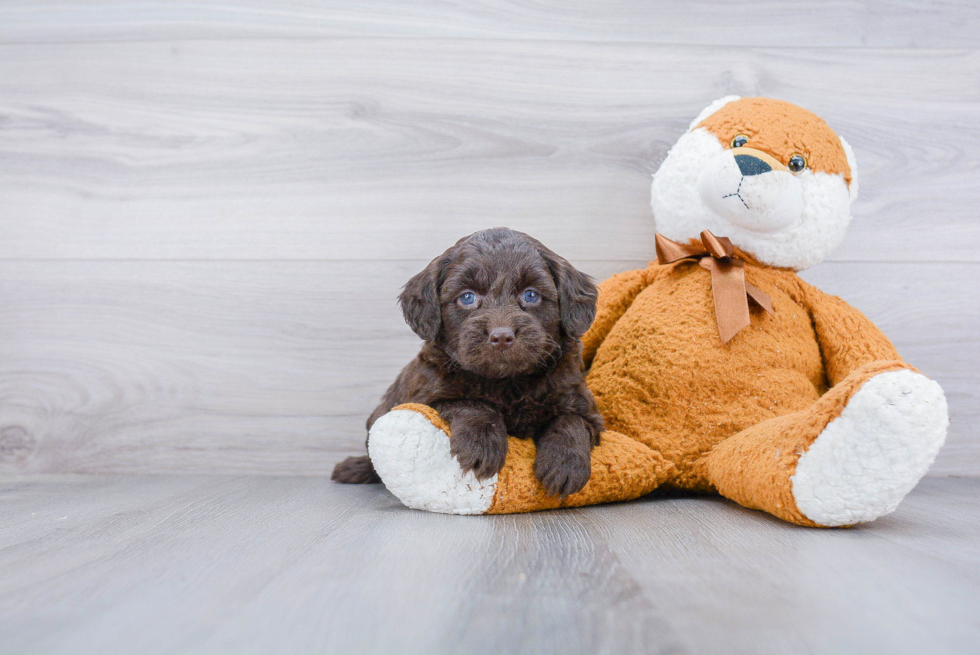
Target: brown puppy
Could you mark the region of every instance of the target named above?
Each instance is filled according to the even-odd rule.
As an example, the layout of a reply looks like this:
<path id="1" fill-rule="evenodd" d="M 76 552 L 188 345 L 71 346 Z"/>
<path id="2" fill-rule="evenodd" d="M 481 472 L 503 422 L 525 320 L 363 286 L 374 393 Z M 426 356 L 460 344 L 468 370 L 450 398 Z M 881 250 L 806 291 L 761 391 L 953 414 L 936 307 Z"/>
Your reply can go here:
<path id="1" fill-rule="evenodd" d="M 464 237 L 409 281 L 398 299 L 407 323 L 425 342 L 417 357 L 401 372 L 367 422 L 368 431 L 376 419 L 402 403 L 421 403 L 433 407 L 449 422 L 452 432 L 451 451 L 465 471 L 472 471 L 480 478 L 489 478 L 501 470 L 505 460 L 508 435 L 536 440 L 535 474 L 549 493 L 565 497 L 583 488 L 590 477 L 590 451 L 598 442 L 603 423 L 584 378 L 580 338 L 594 318 L 598 290 L 589 278 L 535 239 L 507 228 L 495 228 Z M 349 458 L 335 467 L 332 480 L 348 483 L 380 482 L 367 456 Z"/>

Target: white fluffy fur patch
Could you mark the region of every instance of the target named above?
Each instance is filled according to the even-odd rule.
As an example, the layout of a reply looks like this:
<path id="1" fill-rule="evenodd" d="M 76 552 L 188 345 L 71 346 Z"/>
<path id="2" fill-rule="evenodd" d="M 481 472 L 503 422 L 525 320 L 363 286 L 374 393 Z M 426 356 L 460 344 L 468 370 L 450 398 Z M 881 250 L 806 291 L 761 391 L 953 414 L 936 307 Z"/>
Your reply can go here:
<path id="1" fill-rule="evenodd" d="M 793 494 L 799 509 L 809 519 L 822 526 L 839 526 L 867 522 L 892 512 L 927 471 L 945 440 L 948 423 L 948 412 L 945 397 L 938 383 L 910 370 L 900 370 L 879 374 L 867 382 L 856 392 L 839 417 L 830 423 L 798 461 L 796 472 L 791 479 Z"/>
<path id="2" fill-rule="evenodd" d="M 671 239 L 684 242 L 698 237 L 705 228 L 717 235 L 729 237 L 734 245 L 752 254 L 765 264 L 802 270 L 822 261 L 842 240 L 850 220 L 850 196 L 842 175 L 833 175 L 807 170 L 797 175 L 803 193 L 803 210 L 799 219 L 775 231 L 758 232 L 733 224 L 705 204 L 699 192 L 699 180 L 708 163 L 725 153 L 725 149 L 716 137 L 703 127 L 683 134 L 672 148 L 658 171 L 654 175 L 651 193 L 651 203 L 658 232 Z"/>
<path id="3" fill-rule="evenodd" d="M 845 152 L 846 159 L 851 172 L 851 181 L 849 185 L 849 194 L 852 202 L 857 199 L 859 190 L 857 165 L 855 155 L 851 146 L 844 138 L 839 136 L 843 148 Z"/>
<path id="4" fill-rule="evenodd" d="M 423 414 L 410 410 L 394 410 L 379 418 L 371 427 L 368 443 L 369 455 L 376 470 L 389 491 L 409 508 L 449 514 L 484 514 L 490 507 L 496 490 L 497 476 L 480 482 L 471 471 L 464 475 L 457 461 L 450 453 L 450 441 L 444 432 L 435 426 Z"/>
<path id="5" fill-rule="evenodd" d="M 800 220 L 804 206 L 801 179 L 788 171 L 774 171 L 757 175 L 743 175 L 732 150 L 726 150 L 705 165 L 698 184 L 701 201 L 714 212 L 734 225 L 756 232 L 771 233 L 778 231 Z"/>

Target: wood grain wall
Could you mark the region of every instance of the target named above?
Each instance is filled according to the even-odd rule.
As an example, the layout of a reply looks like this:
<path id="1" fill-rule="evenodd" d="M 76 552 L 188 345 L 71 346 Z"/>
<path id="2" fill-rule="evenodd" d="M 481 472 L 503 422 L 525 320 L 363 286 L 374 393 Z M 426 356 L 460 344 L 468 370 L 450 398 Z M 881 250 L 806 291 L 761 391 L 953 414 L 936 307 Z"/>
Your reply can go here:
<path id="1" fill-rule="evenodd" d="M 461 235 L 496 224 L 528 231 L 597 277 L 643 265 L 654 253 L 648 182 L 671 145 L 705 104 L 727 93 L 790 99 L 821 114 L 855 146 L 862 190 L 845 244 L 803 277 L 861 308 L 889 334 L 907 359 L 944 384 L 953 422 L 933 474 L 980 474 L 980 223 L 980 9 L 975 2 L 829 2 L 539 3 L 483 2 L 227 3 L 41 2 L 0 4 L 0 472 L 240 472 L 323 474 L 340 455 L 360 449 L 364 421 L 383 389 L 419 346 L 393 304 L 400 284 Z"/>

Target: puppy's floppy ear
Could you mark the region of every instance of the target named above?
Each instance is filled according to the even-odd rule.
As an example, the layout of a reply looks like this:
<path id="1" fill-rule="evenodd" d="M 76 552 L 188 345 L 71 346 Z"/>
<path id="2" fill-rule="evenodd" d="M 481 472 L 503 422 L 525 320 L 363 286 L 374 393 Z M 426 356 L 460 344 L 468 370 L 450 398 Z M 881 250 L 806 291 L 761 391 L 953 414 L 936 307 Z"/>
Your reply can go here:
<path id="1" fill-rule="evenodd" d="M 568 261 L 542 246 L 541 252 L 555 281 L 558 292 L 561 325 L 568 335 L 578 338 L 586 332 L 595 318 L 598 289 L 589 276 L 575 269 Z"/>
<path id="2" fill-rule="evenodd" d="M 417 335 L 426 341 L 433 341 L 437 336 L 441 327 L 441 305 L 439 297 L 440 275 L 449 260 L 449 250 L 435 259 L 424 269 L 409 280 L 406 284 L 398 299 L 405 321 Z"/>

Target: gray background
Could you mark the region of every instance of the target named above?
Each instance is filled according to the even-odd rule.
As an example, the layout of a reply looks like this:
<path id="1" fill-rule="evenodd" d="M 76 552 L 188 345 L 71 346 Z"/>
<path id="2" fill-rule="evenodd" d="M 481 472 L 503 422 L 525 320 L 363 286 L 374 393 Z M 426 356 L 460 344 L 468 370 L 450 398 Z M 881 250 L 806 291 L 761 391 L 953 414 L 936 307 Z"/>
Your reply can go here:
<path id="1" fill-rule="evenodd" d="M 497 224 L 528 231 L 599 279 L 655 257 L 648 182 L 669 148 L 705 104 L 728 93 L 789 99 L 820 114 L 852 143 L 859 162 L 861 193 L 845 243 L 804 278 L 862 309 L 892 338 L 905 358 L 941 382 L 949 398 L 952 426 L 933 475 L 980 473 L 980 290 L 980 186 L 976 153 L 980 151 L 980 12 L 974 2 L 738 2 L 631 3 L 370 2 L 320 4 L 299 2 L 7 2 L 0 13 L 0 472 L 230 472 L 322 475 L 342 454 L 362 449 L 364 418 L 420 343 L 404 324 L 393 300 L 404 281 L 463 234 Z"/>

